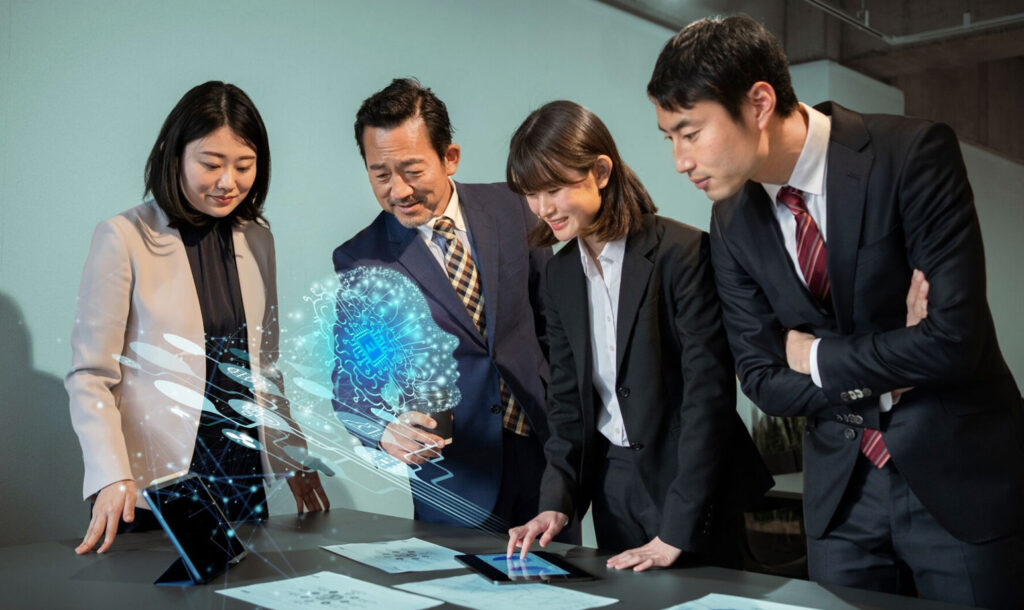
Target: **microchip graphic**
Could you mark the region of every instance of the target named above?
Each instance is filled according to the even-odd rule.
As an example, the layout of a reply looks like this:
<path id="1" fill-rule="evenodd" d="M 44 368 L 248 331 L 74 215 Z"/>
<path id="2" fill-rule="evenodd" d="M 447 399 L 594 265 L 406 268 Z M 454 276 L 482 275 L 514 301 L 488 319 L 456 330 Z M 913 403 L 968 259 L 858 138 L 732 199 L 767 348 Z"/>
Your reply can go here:
<path id="1" fill-rule="evenodd" d="M 387 354 L 382 338 L 379 334 L 370 330 L 365 330 L 360 334 L 353 338 L 354 350 L 354 354 L 357 360 L 368 363 L 375 366 L 379 366 Z"/>

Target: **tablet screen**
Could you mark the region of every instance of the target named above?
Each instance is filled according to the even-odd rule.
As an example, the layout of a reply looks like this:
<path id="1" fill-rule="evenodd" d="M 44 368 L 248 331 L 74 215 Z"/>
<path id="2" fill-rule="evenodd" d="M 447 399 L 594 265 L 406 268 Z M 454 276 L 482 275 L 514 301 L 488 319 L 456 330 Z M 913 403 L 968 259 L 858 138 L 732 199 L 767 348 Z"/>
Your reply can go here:
<path id="1" fill-rule="evenodd" d="M 224 571 L 230 563 L 239 561 L 245 555 L 245 548 L 238 539 L 208 490 L 197 475 L 189 475 L 163 484 L 147 488 L 143 495 L 175 545 L 193 578 L 199 581 L 204 581 Z"/>
<path id="2" fill-rule="evenodd" d="M 520 559 L 520 555 L 516 552 L 512 557 L 508 557 L 503 553 L 487 555 L 476 555 L 481 559 L 510 578 L 515 579 L 543 576 L 563 576 L 568 575 L 567 571 L 533 553 L 528 553 L 526 559 Z"/>

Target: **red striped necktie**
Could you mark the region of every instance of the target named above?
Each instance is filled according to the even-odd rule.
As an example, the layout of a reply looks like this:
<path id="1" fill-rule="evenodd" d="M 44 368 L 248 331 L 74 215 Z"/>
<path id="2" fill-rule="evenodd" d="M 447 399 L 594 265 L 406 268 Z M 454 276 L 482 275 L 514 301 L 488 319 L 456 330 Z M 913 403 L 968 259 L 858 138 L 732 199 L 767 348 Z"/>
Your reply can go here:
<path id="1" fill-rule="evenodd" d="M 826 304 L 830 299 L 830 284 L 827 271 L 827 263 L 825 242 L 815 221 L 808 211 L 802 191 L 785 185 L 778 193 L 777 201 L 792 212 L 796 221 L 796 241 L 797 257 L 803 277 L 811 294 L 821 303 Z M 890 455 L 879 430 L 865 428 L 861 439 L 860 450 L 877 468 L 883 467 L 889 459 Z"/>

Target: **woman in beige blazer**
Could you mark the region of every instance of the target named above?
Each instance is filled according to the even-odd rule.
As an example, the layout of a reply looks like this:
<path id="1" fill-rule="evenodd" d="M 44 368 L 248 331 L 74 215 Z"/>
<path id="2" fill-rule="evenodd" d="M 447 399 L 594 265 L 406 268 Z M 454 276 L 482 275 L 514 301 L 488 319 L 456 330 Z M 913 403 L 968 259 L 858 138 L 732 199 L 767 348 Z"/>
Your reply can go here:
<path id="1" fill-rule="evenodd" d="M 270 178 L 270 157 L 265 126 L 250 99 L 238 87 L 212 81 L 189 90 L 166 119 L 146 166 L 146 187 L 154 199 L 98 224 L 83 271 L 72 338 L 72 367 L 65 381 L 73 425 L 82 446 L 85 474 L 82 495 L 93 503 L 91 524 L 77 553 L 86 553 L 102 538 L 101 553 L 109 548 L 117 532 L 152 520 L 138 492 L 155 480 L 187 470 L 199 471 L 207 481 L 217 475 L 222 483 L 244 481 L 237 504 L 256 504 L 233 518 L 246 519 L 266 516 L 261 477 L 271 474 L 286 476 L 300 512 L 330 507 L 316 473 L 304 471 L 294 459 L 306 449 L 297 425 L 290 418 L 281 375 L 276 366 L 279 334 L 273 237 L 261 213 Z"/>

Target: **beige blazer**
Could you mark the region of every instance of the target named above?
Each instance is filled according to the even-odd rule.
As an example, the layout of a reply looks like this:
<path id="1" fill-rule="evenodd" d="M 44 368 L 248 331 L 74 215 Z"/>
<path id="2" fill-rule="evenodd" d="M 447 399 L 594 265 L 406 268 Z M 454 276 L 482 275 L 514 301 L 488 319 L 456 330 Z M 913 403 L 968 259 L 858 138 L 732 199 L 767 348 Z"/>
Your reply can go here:
<path id="1" fill-rule="evenodd" d="M 203 323 L 192 273 L 179 231 L 168 226 L 168 217 L 155 202 L 147 202 L 97 225 L 82 275 L 71 342 L 73 364 L 65 380 L 73 426 L 81 443 L 85 468 L 83 496 L 91 501 L 99 490 L 115 481 L 132 478 L 140 489 L 155 479 L 188 469 L 193 454 L 205 391 L 206 358 Z M 291 421 L 277 368 L 278 334 L 275 256 L 273 237 L 265 225 L 246 221 L 234 229 L 233 242 L 248 332 L 248 346 L 258 403 L 277 412 L 286 423 Z M 257 416 L 246 432 L 270 450 L 276 450 L 287 435 L 271 429 L 269 437 Z M 264 473 L 284 472 L 284 465 L 268 459 L 264 452 Z M 141 497 L 136 506 L 146 507 Z"/>

